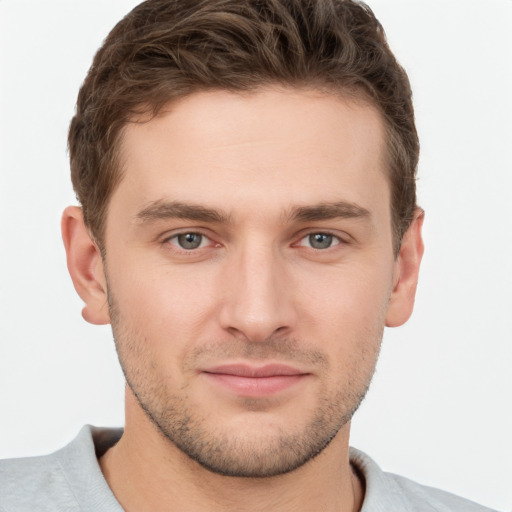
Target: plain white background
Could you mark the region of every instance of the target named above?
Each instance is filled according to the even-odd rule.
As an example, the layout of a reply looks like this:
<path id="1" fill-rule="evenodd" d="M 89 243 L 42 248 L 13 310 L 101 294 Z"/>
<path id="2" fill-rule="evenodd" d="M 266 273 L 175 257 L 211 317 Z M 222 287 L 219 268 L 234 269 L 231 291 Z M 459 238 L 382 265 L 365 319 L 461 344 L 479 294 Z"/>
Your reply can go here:
<path id="1" fill-rule="evenodd" d="M 512 153 L 512 4 L 511 0 L 461 1 L 376 0 L 370 3 L 386 30 L 392 48 L 409 73 L 413 85 L 422 152 L 419 173 L 419 201 L 426 211 L 425 236 L 426 250 L 414 316 L 406 326 L 386 332 L 382 354 L 370 394 L 353 421 L 352 444 L 368 452 L 385 469 L 460 494 L 501 510 L 512 510 Z M 0 457 L 40 454 L 57 449 L 72 438 L 82 424 L 115 425 L 123 424 L 123 380 L 117 362 L 109 327 L 90 326 L 81 319 L 81 304 L 68 277 L 59 229 L 60 213 L 67 204 L 76 202 L 70 185 L 65 136 L 78 91 L 95 51 L 114 23 L 138 2 L 131 0 L 31 0 L 0 0 L 0 453 Z"/>

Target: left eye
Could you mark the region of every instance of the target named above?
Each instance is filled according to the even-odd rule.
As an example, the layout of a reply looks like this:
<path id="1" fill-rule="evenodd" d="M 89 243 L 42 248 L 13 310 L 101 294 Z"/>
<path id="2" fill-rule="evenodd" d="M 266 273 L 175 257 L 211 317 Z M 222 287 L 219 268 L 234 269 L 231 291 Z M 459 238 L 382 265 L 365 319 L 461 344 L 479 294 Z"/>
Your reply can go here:
<path id="1" fill-rule="evenodd" d="M 327 249 L 331 247 L 340 243 L 340 239 L 332 234 L 319 232 L 320 233 L 312 233 L 304 237 L 301 241 L 301 245 L 305 245 L 318 250 Z"/>
<path id="2" fill-rule="evenodd" d="M 180 247 L 181 249 L 188 250 L 192 250 L 200 248 L 207 244 L 208 238 L 202 234 L 198 233 L 189 232 L 176 235 L 169 239 L 169 242 Z"/>

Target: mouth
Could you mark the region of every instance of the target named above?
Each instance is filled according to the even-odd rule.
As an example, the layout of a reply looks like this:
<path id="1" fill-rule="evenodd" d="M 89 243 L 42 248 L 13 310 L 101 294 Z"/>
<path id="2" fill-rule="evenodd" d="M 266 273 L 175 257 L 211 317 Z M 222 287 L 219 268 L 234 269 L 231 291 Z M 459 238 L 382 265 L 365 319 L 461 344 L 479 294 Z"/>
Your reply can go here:
<path id="1" fill-rule="evenodd" d="M 227 364 L 206 369 L 202 372 L 212 384 L 220 387 L 242 397 L 266 397 L 281 392 L 298 384 L 309 376 L 310 374 L 288 365 L 278 364 L 269 364 L 261 366 L 257 366 L 245 364 Z"/>

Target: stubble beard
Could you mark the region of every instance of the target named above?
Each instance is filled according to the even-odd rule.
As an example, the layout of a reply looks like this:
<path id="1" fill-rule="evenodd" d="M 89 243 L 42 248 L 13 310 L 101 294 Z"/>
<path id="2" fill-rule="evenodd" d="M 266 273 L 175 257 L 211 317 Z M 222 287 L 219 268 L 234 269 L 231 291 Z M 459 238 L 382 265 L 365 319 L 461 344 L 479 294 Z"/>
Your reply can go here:
<path id="1" fill-rule="evenodd" d="M 366 395 L 373 375 L 382 337 L 382 329 L 378 342 L 367 343 L 374 349 L 360 352 L 361 364 L 351 368 L 347 389 L 339 389 L 329 395 L 322 395 L 310 419 L 293 431 L 274 426 L 270 435 L 257 436 L 254 432 L 227 431 L 220 428 L 213 429 L 210 421 L 196 408 L 191 407 L 186 388 L 179 389 L 179 393 L 172 393 L 162 381 L 155 380 L 155 373 L 144 336 L 129 329 L 111 295 L 109 305 L 112 328 L 118 356 L 128 385 L 139 404 L 160 435 L 173 444 L 186 455 L 206 469 L 216 474 L 234 477 L 263 478 L 280 475 L 296 470 L 321 453 L 353 416 Z M 318 352 L 300 351 L 295 339 L 270 339 L 259 343 L 236 340 L 231 344 L 215 344 L 203 350 L 212 350 L 219 353 L 262 359 L 286 355 L 288 361 L 297 361 L 297 353 L 302 353 L 302 358 L 328 365 L 324 355 Z M 261 403 L 258 399 L 246 399 L 244 404 L 248 410 L 257 410 Z"/>

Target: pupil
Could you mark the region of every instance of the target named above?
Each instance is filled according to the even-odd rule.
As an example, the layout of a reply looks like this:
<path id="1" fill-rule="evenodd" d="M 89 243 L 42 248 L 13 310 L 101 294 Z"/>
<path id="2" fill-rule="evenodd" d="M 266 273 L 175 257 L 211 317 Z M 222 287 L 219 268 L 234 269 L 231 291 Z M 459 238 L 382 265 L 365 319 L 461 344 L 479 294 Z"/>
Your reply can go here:
<path id="1" fill-rule="evenodd" d="M 309 236 L 310 245 L 314 248 L 317 249 L 322 249 L 329 248 L 332 243 L 332 235 L 321 233 L 317 233 Z"/>
<path id="2" fill-rule="evenodd" d="M 201 242 L 201 235 L 194 233 L 188 233 L 181 235 L 179 235 L 178 240 L 181 247 L 185 249 L 194 249 L 200 246 Z"/>

